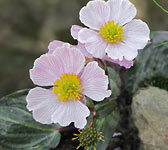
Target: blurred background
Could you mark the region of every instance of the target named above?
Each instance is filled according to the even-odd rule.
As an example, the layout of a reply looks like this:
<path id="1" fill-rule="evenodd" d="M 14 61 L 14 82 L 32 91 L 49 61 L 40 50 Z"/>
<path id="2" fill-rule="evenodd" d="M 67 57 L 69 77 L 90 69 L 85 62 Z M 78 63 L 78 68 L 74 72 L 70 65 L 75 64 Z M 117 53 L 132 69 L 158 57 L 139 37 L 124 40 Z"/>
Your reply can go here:
<path id="1" fill-rule="evenodd" d="M 72 44 L 76 44 L 76 41 L 73 40 L 70 34 L 71 25 L 76 24 L 81 25 L 79 19 L 79 10 L 90 0 L 0 0 L 0 97 L 20 89 L 35 87 L 29 77 L 29 69 L 33 67 L 34 60 L 42 54 L 48 52 L 47 47 L 50 41 L 55 39 L 64 41 Z M 151 1 L 153 0 L 131 0 L 135 5 L 137 9 L 137 14 L 136 18 L 140 18 L 148 24 L 151 31 L 168 30 L 168 14 L 166 14 Z M 158 0 L 159 3 L 163 5 L 167 9 L 168 7 L 168 0 Z"/>

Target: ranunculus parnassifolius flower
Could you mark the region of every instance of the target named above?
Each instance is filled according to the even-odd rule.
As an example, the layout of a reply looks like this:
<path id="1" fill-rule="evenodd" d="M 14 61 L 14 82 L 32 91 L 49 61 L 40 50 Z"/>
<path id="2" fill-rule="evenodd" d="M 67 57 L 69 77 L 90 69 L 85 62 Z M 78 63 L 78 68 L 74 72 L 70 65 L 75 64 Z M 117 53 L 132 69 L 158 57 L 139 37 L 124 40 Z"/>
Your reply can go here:
<path id="1" fill-rule="evenodd" d="M 85 44 L 86 49 L 89 53 L 95 57 L 103 59 L 106 55 L 111 59 L 120 61 L 124 60 L 132 60 L 136 57 L 138 53 L 138 49 L 143 49 L 146 45 L 149 39 L 149 35 L 150 31 L 146 23 L 138 19 L 133 19 L 136 15 L 136 9 L 132 3 L 128 0 L 109 0 L 106 2 L 102 0 L 92 0 L 94 1 L 89 1 L 87 5 L 80 10 L 80 19 L 83 24 L 90 28 L 83 28 L 79 30 L 78 37 L 78 41 Z"/>
<path id="2" fill-rule="evenodd" d="M 102 59 L 113 63 L 118 64 L 121 66 L 125 67 L 127 69 L 131 67 L 132 66 L 133 66 L 134 61 L 132 60 L 126 60 L 124 57 L 123 60 L 120 61 L 119 59 L 113 59 L 109 57 L 106 54 Z M 94 56 L 87 51 L 85 47 L 86 44 L 82 43 L 78 41 L 78 45 L 77 46 L 84 55 L 89 58 L 93 58 Z M 81 27 L 77 25 L 73 25 L 71 28 L 71 34 L 74 39 L 78 40 L 78 34 L 82 28 L 83 27 Z M 56 40 L 52 42 L 51 42 L 48 48 L 49 48 L 49 52 L 50 54 L 53 50 L 55 46 L 60 45 L 60 41 L 56 41 Z"/>
<path id="3" fill-rule="evenodd" d="M 83 128 L 86 124 L 86 118 L 91 114 L 88 108 L 83 102 L 85 95 L 96 101 L 102 101 L 105 97 L 109 97 L 111 95 L 111 91 L 108 88 L 108 78 L 105 74 L 105 71 L 99 67 L 97 62 L 93 61 L 85 65 L 85 58 L 83 54 L 76 48 L 72 47 L 68 44 L 64 44 L 60 47 L 56 48 L 52 53 L 48 53 L 41 56 L 35 61 L 34 66 L 30 71 L 30 77 L 34 84 L 41 86 L 51 86 L 51 88 L 49 89 L 38 87 L 31 89 L 28 94 L 26 99 L 27 101 L 27 106 L 28 110 L 33 112 L 33 116 L 35 120 L 43 124 L 59 123 L 62 126 L 68 126 L 73 121 L 76 128 Z"/>

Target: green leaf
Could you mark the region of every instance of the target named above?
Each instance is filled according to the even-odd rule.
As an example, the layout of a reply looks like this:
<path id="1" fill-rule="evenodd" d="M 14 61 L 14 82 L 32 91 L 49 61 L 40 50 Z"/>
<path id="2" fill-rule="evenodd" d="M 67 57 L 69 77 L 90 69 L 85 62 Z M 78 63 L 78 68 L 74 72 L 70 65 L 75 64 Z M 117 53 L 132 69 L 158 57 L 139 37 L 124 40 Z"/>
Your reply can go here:
<path id="1" fill-rule="evenodd" d="M 101 119 L 105 117 L 110 114 L 113 110 L 116 110 L 114 109 L 118 106 L 116 106 L 116 102 L 108 103 L 110 102 L 106 103 L 97 103 L 99 104 L 95 105 L 96 113 L 97 111 L 96 117 L 97 119 Z"/>
<path id="2" fill-rule="evenodd" d="M 37 122 L 33 119 L 31 112 L 29 112 L 26 108 L 26 101 L 25 99 L 28 92 L 28 90 L 21 90 L 23 91 L 19 91 L 7 96 L 0 99 L 0 149 L 7 150 L 11 149 L 12 150 L 37 150 L 35 149 L 42 150 L 48 150 L 52 147 L 56 147 L 59 143 L 61 137 L 60 133 L 55 129 L 59 127 L 58 125 L 44 125 Z"/>
<path id="3" fill-rule="evenodd" d="M 110 83 L 110 87 L 112 91 L 112 97 L 115 98 L 120 95 L 120 91 L 121 81 L 119 76 L 116 72 L 116 71 L 109 67 L 107 69 Z"/>
<path id="4" fill-rule="evenodd" d="M 156 32 L 152 34 L 151 41 L 153 41 L 142 50 L 140 50 L 138 56 L 134 65 L 131 69 L 129 69 L 126 75 L 125 82 L 126 88 L 129 92 L 133 93 L 137 90 L 140 85 L 140 83 L 147 79 L 148 80 L 158 77 L 167 77 L 168 71 L 168 32 L 164 31 L 160 32 Z"/>
<path id="5" fill-rule="evenodd" d="M 94 108 L 94 104 L 93 100 L 88 97 L 86 98 L 87 100 L 87 106 Z"/>
<path id="6" fill-rule="evenodd" d="M 98 142 L 96 146 L 96 150 L 105 150 L 107 147 L 110 141 L 110 140 L 116 129 L 120 119 L 120 115 L 117 107 L 116 102 L 111 102 L 113 103 L 100 103 L 95 106 L 96 110 L 96 118 L 94 120 L 94 125 L 98 131 L 103 132 L 103 135 L 105 140 L 104 142 L 100 141 Z"/>

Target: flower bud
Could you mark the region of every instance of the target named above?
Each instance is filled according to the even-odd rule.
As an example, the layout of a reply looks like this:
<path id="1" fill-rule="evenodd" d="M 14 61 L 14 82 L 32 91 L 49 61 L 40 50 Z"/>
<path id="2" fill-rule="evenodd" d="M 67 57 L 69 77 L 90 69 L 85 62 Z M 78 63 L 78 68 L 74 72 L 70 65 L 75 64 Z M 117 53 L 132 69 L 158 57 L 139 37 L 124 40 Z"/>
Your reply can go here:
<path id="1" fill-rule="evenodd" d="M 96 150 L 95 145 L 97 144 L 98 140 L 100 140 L 104 142 L 103 136 L 104 137 L 102 134 L 102 132 L 99 132 L 95 129 L 97 128 L 89 127 L 87 128 L 85 128 L 81 130 L 77 130 L 79 131 L 79 134 L 74 134 L 76 137 L 71 140 L 75 140 L 77 139 L 80 143 L 80 145 L 76 148 L 79 149 L 79 147 L 84 147 L 85 149 L 89 149 L 89 147 L 95 148 L 93 149 Z"/>

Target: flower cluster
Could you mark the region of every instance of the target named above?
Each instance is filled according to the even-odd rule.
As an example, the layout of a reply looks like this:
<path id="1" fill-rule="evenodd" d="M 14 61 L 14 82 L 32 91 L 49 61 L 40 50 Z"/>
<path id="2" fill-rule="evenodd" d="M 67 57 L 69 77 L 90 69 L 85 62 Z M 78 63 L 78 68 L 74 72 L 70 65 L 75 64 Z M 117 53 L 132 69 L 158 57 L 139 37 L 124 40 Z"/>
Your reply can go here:
<path id="1" fill-rule="evenodd" d="M 144 48 L 149 39 L 149 28 L 145 23 L 137 19 L 133 19 L 136 14 L 136 7 L 127 0 L 110 0 L 106 2 L 102 0 L 94 0 L 90 2 L 80 10 L 80 21 L 87 27 L 81 27 L 74 24 L 71 29 L 71 34 L 74 39 L 78 40 L 78 45 L 71 45 L 67 43 L 55 40 L 50 43 L 48 47 L 49 51 L 41 56 L 34 62 L 34 66 L 30 71 L 30 77 L 35 85 L 40 86 L 30 90 L 27 96 L 27 107 L 29 111 L 32 111 L 34 119 L 43 124 L 59 123 L 62 126 L 67 126 L 74 121 L 74 126 L 77 128 L 83 129 L 87 123 L 86 118 L 91 114 L 86 104 L 86 96 L 98 102 L 103 100 L 111 95 L 111 90 L 108 90 L 108 86 L 109 82 L 108 77 L 103 69 L 98 64 L 95 60 L 107 61 L 118 64 L 127 68 L 131 67 L 135 58 L 138 54 L 138 50 Z M 84 129 L 81 134 L 85 134 Z M 80 135 L 78 139 L 81 139 Z"/>

